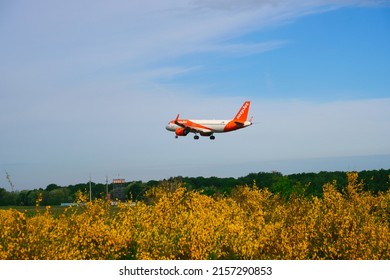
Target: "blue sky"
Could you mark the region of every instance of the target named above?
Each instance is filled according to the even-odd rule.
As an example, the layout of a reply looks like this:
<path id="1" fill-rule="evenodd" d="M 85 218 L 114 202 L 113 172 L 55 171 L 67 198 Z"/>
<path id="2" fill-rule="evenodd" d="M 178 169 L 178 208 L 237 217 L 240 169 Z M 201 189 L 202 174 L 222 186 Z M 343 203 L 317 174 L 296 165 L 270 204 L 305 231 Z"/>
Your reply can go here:
<path id="1" fill-rule="evenodd" d="M 276 1 L 168 0 L 159 2 L 152 1 L 9 1 L 0 3 L 0 167 L 7 170 L 17 189 L 45 187 L 51 183 L 66 185 L 85 182 L 91 177 L 97 183 L 120 176 L 130 181 L 168 178 L 174 176 L 203 176 L 238 177 L 253 172 L 277 170 L 285 174 L 326 170 L 354 170 L 390 168 L 390 35 L 390 1 L 319 0 L 315 1 L 280 0 Z M 252 101 L 250 113 L 256 124 L 243 130 L 217 136 L 214 142 L 205 137 L 195 142 L 191 136 L 175 140 L 173 134 L 165 130 L 165 125 L 179 113 L 186 118 L 227 119 L 233 117 L 245 99 Z M 0 178 L 0 186 L 9 189 L 4 173 Z"/>

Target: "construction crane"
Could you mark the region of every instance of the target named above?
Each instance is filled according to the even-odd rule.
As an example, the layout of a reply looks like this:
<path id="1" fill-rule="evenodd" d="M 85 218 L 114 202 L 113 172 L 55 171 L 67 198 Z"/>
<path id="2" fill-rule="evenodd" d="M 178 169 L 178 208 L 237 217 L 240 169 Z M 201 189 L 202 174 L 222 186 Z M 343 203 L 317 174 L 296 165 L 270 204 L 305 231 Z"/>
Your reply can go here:
<path id="1" fill-rule="evenodd" d="M 10 178 L 10 176 L 6 170 L 4 169 L 6 174 L 6 178 L 9 183 L 11 187 L 11 191 L 14 192 L 14 186 Z"/>

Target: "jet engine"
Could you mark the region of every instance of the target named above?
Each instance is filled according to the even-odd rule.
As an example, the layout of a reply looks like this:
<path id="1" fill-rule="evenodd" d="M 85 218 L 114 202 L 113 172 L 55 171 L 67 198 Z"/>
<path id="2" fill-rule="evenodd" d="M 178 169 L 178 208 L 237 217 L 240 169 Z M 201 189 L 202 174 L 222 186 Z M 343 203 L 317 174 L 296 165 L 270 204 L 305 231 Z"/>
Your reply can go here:
<path id="1" fill-rule="evenodd" d="M 186 136 L 190 131 L 190 129 L 188 128 L 177 128 L 175 132 L 177 136 Z"/>

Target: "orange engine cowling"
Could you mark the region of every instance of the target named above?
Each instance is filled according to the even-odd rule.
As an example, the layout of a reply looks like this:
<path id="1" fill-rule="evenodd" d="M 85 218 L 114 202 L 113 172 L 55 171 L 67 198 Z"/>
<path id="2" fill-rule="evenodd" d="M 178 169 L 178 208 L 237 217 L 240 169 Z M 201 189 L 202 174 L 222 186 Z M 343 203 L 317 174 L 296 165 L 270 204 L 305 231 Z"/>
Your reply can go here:
<path id="1" fill-rule="evenodd" d="M 190 131 L 190 129 L 186 128 L 177 128 L 175 132 L 177 136 L 186 136 Z"/>

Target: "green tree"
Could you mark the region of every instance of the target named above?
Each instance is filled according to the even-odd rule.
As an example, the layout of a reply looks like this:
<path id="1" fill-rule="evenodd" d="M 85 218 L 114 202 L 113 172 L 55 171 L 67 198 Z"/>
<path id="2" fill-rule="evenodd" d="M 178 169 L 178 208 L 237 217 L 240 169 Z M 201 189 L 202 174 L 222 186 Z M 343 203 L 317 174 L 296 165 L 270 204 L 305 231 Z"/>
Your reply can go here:
<path id="1" fill-rule="evenodd" d="M 3 188 L 0 188 L 0 206 L 4 206 L 11 205 L 12 201 L 11 203 L 11 198 L 10 193 Z"/>
<path id="2" fill-rule="evenodd" d="M 49 205 L 59 205 L 63 202 L 69 202 L 68 192 L 66 189 L 61 188 L 57 189 L 54 189 L 47 193 L 47 202 L 45 202 Z"/>
<path id="3" fill-rule="evenodd" d="M 290 197 L 290 196 L 292 192 L 292 185 L 290 181 L 287 176 L 282 176 L 274 183 L 272 185 L 270 189 L 273 193 L 280 193 L 283 197 L 287 198 Z"/>
<path id="4" fill-rule="evenodd" d="M 50 191 L 61 188 L 61 187 L 55 184 L 51 184 L 47 186 L 45 190 L 50 192 Z"/>

